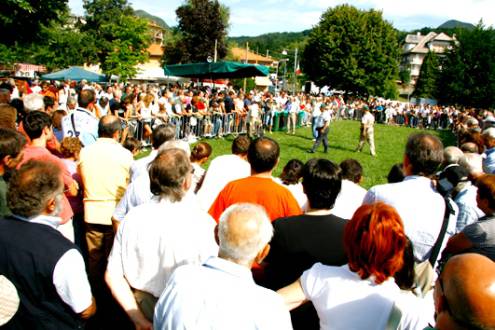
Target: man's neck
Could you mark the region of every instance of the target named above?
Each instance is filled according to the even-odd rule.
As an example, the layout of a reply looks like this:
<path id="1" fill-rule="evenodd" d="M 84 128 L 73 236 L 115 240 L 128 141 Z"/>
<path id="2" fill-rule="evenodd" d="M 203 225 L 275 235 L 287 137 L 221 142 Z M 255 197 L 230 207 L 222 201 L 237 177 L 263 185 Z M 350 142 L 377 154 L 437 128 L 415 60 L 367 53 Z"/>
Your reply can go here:
<path id="1" fill-rule="evenodd" d="M 272 171 L 264 172 L 260 173 L 256 173 L 252 171 L 251 172 L 251 177 L 266 178 L 272 178 Z"/>
<path id="2" fill-rule="evenodd" d="M 34 147 L 37 147 L 46 148 L 46 138 L 42 137 L 39 138 L 35 139 L 33 139 L 30 144 L 30 145 Z"/>

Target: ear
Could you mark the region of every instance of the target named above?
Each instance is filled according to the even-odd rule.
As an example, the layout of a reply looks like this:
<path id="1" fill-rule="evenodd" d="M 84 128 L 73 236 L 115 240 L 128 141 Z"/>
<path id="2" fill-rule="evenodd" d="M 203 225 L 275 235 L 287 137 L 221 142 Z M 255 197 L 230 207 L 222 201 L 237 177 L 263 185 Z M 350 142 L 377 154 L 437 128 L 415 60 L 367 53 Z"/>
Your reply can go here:
<path id="1" fill-rule="evenodd" d="M 47 214 L 51 214 L 55 211 L 56 207 L 56 199 L 55 197 L 51 197 L 47 202 L 47 203 L 45 207 L 45 213 Z"/>
<path id="2" fill-rule="evenodd" d="M 411 175 L 412 174 L 411 163 L 407 155 L 404 155 L 403 164 L 404 165 L 402 165 L 405 176 Z"/>
<path id="3" fill-rule="evenodd" d="M 261 263 L 269 253 L 270 249 L 270 245 L 268 244 L 266 244 L 264 248 L 257 254 L 254 261 L 259 264 L 261 264 Z"/>
<path id="4" fill-rule="evenodd" d="M 188 192 L 192 184 L 192 175 L 187 175 L 186 178 L 185 178 L 182 186 L 184 191 Z"/>
<path id="5" fill-rule="evenodd" d="M 218 224 L 217 224 L 214 229 L 214 234 L 215 240 L 218 246 L 219 245 L 220 245 L 218 233 Z"/>

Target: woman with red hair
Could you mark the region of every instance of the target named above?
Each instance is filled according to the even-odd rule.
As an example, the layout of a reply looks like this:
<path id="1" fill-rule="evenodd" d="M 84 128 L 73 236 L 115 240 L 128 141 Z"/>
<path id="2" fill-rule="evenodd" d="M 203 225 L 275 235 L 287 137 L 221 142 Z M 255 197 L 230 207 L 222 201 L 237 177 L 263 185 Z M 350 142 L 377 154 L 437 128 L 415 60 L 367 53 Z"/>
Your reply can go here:
<path id="1" fill-rule="evenodd" d="M 346 254 L 348 258 L 348 264 L 340 267 L 328 266 L 318 263 L 302 274 L 298 281 L 277 291 L 282 295 L 290 309 L 294 309 L 307 301 L 311 301 L 318 313 L 321 329 L 385 329 L 393 308 L 400 311 L 402 315 L 400 322 L 401 329 L 422 329 L 426 326 L 417 311 L 400 308 L 404 305 L 414 306 L 418 303 L 404 303 L 404 298 L 394 280 L 393 275 L 403 266 L 403 255 L 407 240 L 401 219 L 396 210 L 392 207 L 380 202 L 368 205 L 364 205 L 357 209 L 352 218 L 346 226 L 344 233 L 344 242 Z"/>

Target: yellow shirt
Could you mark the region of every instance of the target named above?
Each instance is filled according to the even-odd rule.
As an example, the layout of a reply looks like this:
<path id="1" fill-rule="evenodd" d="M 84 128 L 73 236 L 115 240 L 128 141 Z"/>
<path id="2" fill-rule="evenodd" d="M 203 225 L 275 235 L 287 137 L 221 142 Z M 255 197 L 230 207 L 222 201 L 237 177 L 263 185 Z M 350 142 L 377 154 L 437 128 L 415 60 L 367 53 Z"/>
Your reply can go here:
<path id="1" fill-rule="evenodd" d="M 131 152 L 122 147 L 118 142 L 110 138 L 98 138 L 96 142 L 81 150 L 79 169 L 82 177 L 84 188 L 84 200 L 85 222 L 93 224 L 111 225 L 111 218 L 115 208 L 124 193 L 129 181 L 129 169 L 133 159 Z"/>

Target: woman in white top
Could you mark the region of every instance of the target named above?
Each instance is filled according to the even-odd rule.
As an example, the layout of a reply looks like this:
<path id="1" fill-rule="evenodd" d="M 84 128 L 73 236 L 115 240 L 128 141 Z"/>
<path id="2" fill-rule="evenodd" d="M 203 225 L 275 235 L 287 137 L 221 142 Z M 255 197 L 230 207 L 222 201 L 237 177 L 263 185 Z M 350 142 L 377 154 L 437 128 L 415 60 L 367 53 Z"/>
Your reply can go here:
<path id="1" fill-rule="evenodd" d="M 426 326 L 424 322 L 420 311 L 415 303 L 405 302 L 400 289 L 394 281 L 393 275 L 402 268 L 404 251 L 407 240 L 400 217 L 395 209 L 383 203 L 362 205 L 356 212 L 345 228 L 344 237 L 344 243 L 349 264 L 340 267 L 328 266 L 318 263 L 308 270 L 294 283 L 278 291 L 284 298 L 289 308 L 293 309 L 308 301 L 312 302 L 319 316 L 321 329 L 385 329 L 392 310 L 397 309 L 402 313 L 400 324 L 401 329 L 422 329 Z"/>
<path id="2" fill-rule="evenodd" d="M 274 180 L 288 189 L 296 200 L 301 208 L 304 209 L 307 207 L 307 198 L 303 190 L 303 187 L 301 181 L 304 164 L 303 162 L 297 159 L 290 159 L 284 167 L 282 172 L 279 178 L 275 178 Z"/>
<path id="3" fill-rule="evenodd" d="M 152 131 L 151 127 L 152 115 L 157 112 L 154 105 L 154 95 L 147 93 L 142 99 L 139 103 L 137 108 L 138 114 L 138 119 L 140 119 L 143 125 L 143 138 L 145 139 L 152 135 Z"/>
<path id="4" fill-rule="evenodd" d="M 206 171 L 201 166 L 207 162 L 212 152 L 212 146 L 206 142 L 200 142 L 195 145 L 191 152 L 190 159 L 193 171 L 192 179 L 192 183 L 190 188 L 191 192 L 192 190 L 195 194 L 201 187 L 204 177 Z"/>

